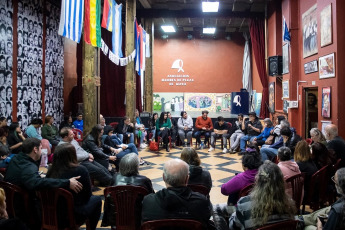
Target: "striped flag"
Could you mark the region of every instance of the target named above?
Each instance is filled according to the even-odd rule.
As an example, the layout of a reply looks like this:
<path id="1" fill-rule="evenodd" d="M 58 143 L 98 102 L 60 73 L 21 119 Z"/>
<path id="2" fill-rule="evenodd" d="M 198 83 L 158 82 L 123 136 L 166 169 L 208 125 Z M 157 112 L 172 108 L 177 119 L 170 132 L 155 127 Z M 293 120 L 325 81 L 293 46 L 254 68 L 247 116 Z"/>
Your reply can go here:
<path id="1" fill-rule="evenodd" d="M 113 16 L 112 9 L 115 4 L 114 0 L 104 0 L 103 15 L 102 21 L 102 25 L 101 26 L 109 31 L 112 31 L 112 24 L 113 20 L 112 18 Z"/>
<path id="2" fill-rule="evenodd" d="M 114 54 L 119 56 L 120 58 L 123 57 L 122 48 L 122 13 L 121 15 L 122 9 L 122 4 L 116 4 L 114 0 L 112 10 L 112 50 Z"/>
<path id="3" fill-rule="evenodd" d="M 285 18 L 284 16 L 283 21 L 283 42 L 289 42 L 291 41 L 291 37 L 289 32 Z"/>
<path id="4" fill-rule="evenodd" d="M 134 25 L 134 38 L 136 54 L 135 59 L 135 69 L 138 73 L 140 75 L 140 43 L 140 31 L 141 27 L 139 26 L 138 25 L 136 20 L 135 18 Z"/>
<path id="5" fill-rule="evenodd" d="M 80 42 L 82 31 L 84 15 L 84 0 L 62 0 L 61 2 L 61 6 L 60 21 L 58 34 L 62 36 L 66 37 L 78 43 Z"/>
<path id="6" fill-rule="evenodd" d="M 86 43 L 96 47 L 101 47 L 101 28 L 100 24 L 101 6 L 101 0 L 85 0 L 85 12 L 84 33 L 84 38 Z"/>

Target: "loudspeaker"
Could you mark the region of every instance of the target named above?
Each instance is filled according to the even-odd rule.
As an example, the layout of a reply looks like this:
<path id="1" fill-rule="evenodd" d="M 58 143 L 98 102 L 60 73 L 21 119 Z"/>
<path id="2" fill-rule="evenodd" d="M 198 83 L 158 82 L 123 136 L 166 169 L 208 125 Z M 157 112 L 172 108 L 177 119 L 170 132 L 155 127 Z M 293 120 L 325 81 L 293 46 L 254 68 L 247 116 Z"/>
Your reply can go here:
<path id="1" fill-rule="evenodd" d="M 283 75 L 282 74 L 282 56 L 272 56 L 268 58 L 269 63 L 268 67 L 269 71 L 269 76 Z"/>

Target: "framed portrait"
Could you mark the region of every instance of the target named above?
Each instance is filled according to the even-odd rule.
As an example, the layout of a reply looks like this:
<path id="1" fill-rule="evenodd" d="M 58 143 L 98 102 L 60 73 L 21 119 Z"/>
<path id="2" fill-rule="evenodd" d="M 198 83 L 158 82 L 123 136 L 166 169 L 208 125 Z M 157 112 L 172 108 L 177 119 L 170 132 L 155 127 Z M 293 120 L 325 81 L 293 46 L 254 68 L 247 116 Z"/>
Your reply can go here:
<path id="1" fill-rule="evenodd" d="M 317 31 L 318 31 L 317 26 L 317 4 L 315 4 L 309 9 L 304 13 L 302 15 L 302 24 L 303 30 L 302 28 L 303 38 L 303 58 L 305 58 L 312 55 L 317 53 L 318 52 Z"/>
<path id="2" fill-rule="evenodd" d="M 284 74 L 289 73 L 289 45 L 287 42 L 283 47 L 283 57 L 282 55 L 283 63 L 283 71 L 282 73 Z"/>
<path id="3" fill-rule="evenodd" d="M 312 72 L 317 72 L 318 70 L 318 64 L 317 60 L 313 60 L 313 61 L 305 63 L 304 66 L 304 70 L 305 74 L 314 73 Z"/>
<path id="4" fill-rule="evenodd" d="M 333 53 L 320 57 L 319 58 L 319 77 L 320 79 L 324 78 L 328 78 L 335 77 L 335 64 L 334 53 Z"/>
<path id="5" fill-rule="evenodd" d="M 271 82 L 270 84 L 269 82 L 269 111 L 270 113 L 274 113 L 275 111 L 275 82 Z"/>
<path id="6" fill-rule="evenodd" d="M 331 117 L 331 87 L 323 87 L 322 90 L 322 107 L 321 111 L 322 113 L 322 117 L 329 118 Z"/>
<path id="7" fill-rule="evenodd" d="M 282 82 L 283 92 L 283 97 L 284 99 L 289 98 L 289 82 L 290 81 L 286 80 Z"/>
<path id="8" fill-rule="evenodd" d="M 288 113 L 289 104 L 288 100 L 283 100 L 283 112 Z"/>
<path id="9" fill-rule="evenodd" d="M 320 30 L 321 36 L 321 47 L 328 46 L 326 45 L 332 44 L 332 5 L 330 4 L 324 8 L 321 12 L 320 14 L 321 20 Z"/>
<path id="10" fill-rule="evenodd" d="M 331 121 L 327 121 L 321 120 L 321 126 L 322 124 L 321 129 L 322 132 L 325 136 L 325 128 L 328 124 L 329 125 L 333 123 Z"/>

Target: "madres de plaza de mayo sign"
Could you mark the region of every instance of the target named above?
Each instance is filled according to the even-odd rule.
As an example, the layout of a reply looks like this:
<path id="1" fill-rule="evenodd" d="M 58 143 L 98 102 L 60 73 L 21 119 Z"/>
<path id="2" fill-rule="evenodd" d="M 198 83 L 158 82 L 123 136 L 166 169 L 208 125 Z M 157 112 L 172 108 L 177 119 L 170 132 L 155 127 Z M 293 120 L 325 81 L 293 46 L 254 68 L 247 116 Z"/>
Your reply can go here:
<path id="1" fill-rule="evenodd" d="M 188 74 L 185 74 L 185 72 L 183 68 L 183 60 L 181 59 L 176 59 L 172 64 L 171 68 L 173 73 L 174 74 L 169 74 L 165 77 L 167 78 L 162 78 L 161 82 L 168 82 L 168 85 L 171 86 L 185 86 L 190 83 L 195 81 L 193 80 L 195 79 L 191 78 Z"/>

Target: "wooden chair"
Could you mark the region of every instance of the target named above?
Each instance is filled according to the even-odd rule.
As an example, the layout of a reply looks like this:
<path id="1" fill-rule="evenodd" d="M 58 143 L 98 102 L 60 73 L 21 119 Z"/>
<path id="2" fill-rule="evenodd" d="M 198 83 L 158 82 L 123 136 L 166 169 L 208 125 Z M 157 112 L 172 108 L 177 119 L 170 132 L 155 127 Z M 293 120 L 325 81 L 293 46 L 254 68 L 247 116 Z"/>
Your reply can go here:
<path id="1" fill-rule="evenodd" d="M 199 222 L 195 220 L 181 219 L 163 219 L 161 220 L 157 220 L 144 222 L 141 226 L 141 230 L 190 230 L 202 230 L 203 228 L 202 224 Z"/>
<path id="2" fill-rule="evenodd" d="M 203 185 L 199 184 L 188 184 L 187 187 L 188 187 L 194 192 L 198 192 L 206 196 L 207 198 L 209 195 L 210 189 Z"/>
<path id="3" fill-rule="evenodd" d="M 109 194 L 114 202 L 115 216 L 116 226 L 116 230 L 133 230 L 140 229 L 141 213 L 141 202 L 144 196 L 148 194 L 148 192 L 145 188 L 138 186 L 126 185 L 121 186 L 114 186 L 105 188 L 104 193 L 104 197 L 107 198 Z"/>
<path id="4" fill-rule="evenodd" d="M 296 230 L 298 222 L 299 221 L 293 220 L 290 220 L 286 221 L 282 221 L 277 223 L 271 224 L 258 228 L 256 229 L 259 230 L 278 230 L 276 229 L 283 230 Z"/>
<path id="5" fill-rule="evenodd" d="M 297 213 L 298 215 L 300 211 L 300 207 L 302 203 L 302 196 L 304 188 L 305 173 L 301 173 L 290 177 L 285 180 L 286 184 L 291 185 L 290 187 L 292 188 L 292 198 L 295 202 L 296 207 L 297 211 Z"/>
<path id="6" fill-rule="evenodd" d="M 241 189 L 241 191 L 239 193 L 239 198 L 246 196 L 250 195 L 249 194 L 252 190 L 254 186 L 254 183 L 252 183 L 248 185 Z"/>
<path id="7" fill-rule="evenodd" d="M 74 135 L 74 139 L 80 144 L 82 142 L 83 138 L 83 132 L 79 129 L 75 128 L 73 129 L 72 130 Z"/>
<path id="8" fill-rule="evenodd" d="M 211 136 L 210 136 L 207 143 L 208 143 L 208 149 L 210 146 L 210 140 Z M 197 149 L 197 143 L 198 145 L 196 138 L 195 139 L 195 149 Z M 201 134 L 200 139 L 205 138 L 205 135 L 202 135 Z M 205 145 L 204 149 L 206 147 Z"/>
<path id="9" fill-rule="evenodd" d="M 169 146 L 171 149 L 171 136 L 167 137 L 169 138 Z M 158 137 L 158 143 L 161 144 L 161 139 L 162 139 L 159 135 Z M 163 143 L 163 142 L 162 141 L 162 143 Z"/>
<path id="10" fill-rule="evenodd" d="M 60 188 L 54 188 L 50 189 L 45 189 L 36 191 L 36 193 L 41 202 L 42 214 L 42 225 L 41 229 L 57 230 L 61 229 L 58 225 L 58 221 L 60 216 L 58 214 L 58 207 L 63 207 L 63 213 L 67 216 L 68 224 L 64 222 L 68 226 L 64 229 L 77 229 L 84 223 L 77 223 L 75 219 L 74 212 L 74 202 L 73 195 L 68 191 L 64 189 Z M 89 224 L 86 220 L 86 229 L 89 229 Z M 60 204 L 63 202 L 67 205 L 65 206 Z"/>

